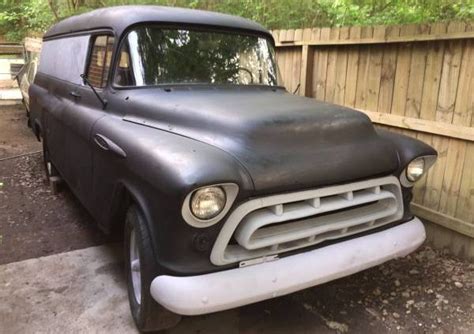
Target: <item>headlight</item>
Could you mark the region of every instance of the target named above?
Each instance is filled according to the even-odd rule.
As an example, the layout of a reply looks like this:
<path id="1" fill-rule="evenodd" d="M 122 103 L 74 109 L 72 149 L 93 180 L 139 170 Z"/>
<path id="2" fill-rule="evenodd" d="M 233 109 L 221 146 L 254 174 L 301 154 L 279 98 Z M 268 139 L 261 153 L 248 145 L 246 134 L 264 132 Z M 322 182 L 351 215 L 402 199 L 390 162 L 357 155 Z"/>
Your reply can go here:
<path id="1" fill-rule="evenodd" d="M 206 228 L 215 224 L 223 218 L 231 208 L 233 203 L 238 195 L 239 189 L 238 185 L 234 183 L 220 183 L 199 188 L 190 192 L 184 199 L 181 211 L 184 221 L 188 224 L 196 228 Z"/>
<path id="2" fill-rule="evenodd" d="M 425 171 L 425 160 L 422 158 L 419 158 L 415 159 L 409 163 L 406 169 L 406 175 L 407 179 L 411 182 L 415 182 L 421 178 Z"/>
<path id="3" fill-rule="evenodd" d="M 223 209 L 226 203 L 226 194 L 224 190 L 220 187 L 213 186 L 199 189 L 193 194 L 190 203 L 190 208 L 193 215 L 197 218 L 203 220 L 208 220 L 213 218 L 217 216 Z"/>

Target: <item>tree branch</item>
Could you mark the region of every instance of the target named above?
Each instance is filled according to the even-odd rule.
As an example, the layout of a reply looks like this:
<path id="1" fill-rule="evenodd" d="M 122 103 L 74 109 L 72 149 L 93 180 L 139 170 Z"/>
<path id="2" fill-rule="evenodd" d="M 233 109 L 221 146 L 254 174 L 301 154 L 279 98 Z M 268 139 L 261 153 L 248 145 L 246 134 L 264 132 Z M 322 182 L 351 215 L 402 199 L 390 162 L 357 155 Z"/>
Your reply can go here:
<path id="1" fill-rule="evenodd" d="M 55 7 L 54 0 L 48 0 L 48 3 L 51 10 L 55 18 L 56 23 L 57 22 L 59 21 L 59 17 L 56 6 Z"/>

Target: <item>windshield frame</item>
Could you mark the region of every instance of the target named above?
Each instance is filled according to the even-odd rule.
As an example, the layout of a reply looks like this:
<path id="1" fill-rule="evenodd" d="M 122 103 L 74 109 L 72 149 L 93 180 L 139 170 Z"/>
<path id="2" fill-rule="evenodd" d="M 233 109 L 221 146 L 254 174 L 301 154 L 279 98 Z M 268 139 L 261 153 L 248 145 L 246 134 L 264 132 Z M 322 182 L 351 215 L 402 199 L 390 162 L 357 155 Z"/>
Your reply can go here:
<path id="1" fill-rule="evenodd" d="M 115 90 L 125 90 L 136 89 L 178 87 L 194 86 L 205 87 L 207 86 L 212 87 L 254 87 L 275 89 L 280 88 L 286 89 L 282 84 L 281 76 L 276 56 L 276 49 L 275 42 L 272 35 L 270 33 L 266 34 L 258 31 L 231 28 L 223 26 L 214 26 L 187 24 L 175 24 L 156 22 L 140 22 L 140 23 L 129 26 L 121 35 L 118 43 L 117 44 L 113 58 L 113 67 L 110 75 L 110 87 Z M 189 30 L 207 32 L 213 32 L 237 35 L 243 35 L 254 36 L 266 39 L 269 44 L 273 49 L 273 54 L 272 59 L 275 65 L 277 77 L 277 85 L 255 84 L 217 83 L 219 84 L 207 83 L 165 83 L 150 85 L 136 86 L 126 86 L 116 85 L 114 81 L 118 65 L 120 61 L 120 53 L 123 46 L 127 39 L 129 33 L 135 29 L 142 26 L 154 26 L 162 29 Z"/>

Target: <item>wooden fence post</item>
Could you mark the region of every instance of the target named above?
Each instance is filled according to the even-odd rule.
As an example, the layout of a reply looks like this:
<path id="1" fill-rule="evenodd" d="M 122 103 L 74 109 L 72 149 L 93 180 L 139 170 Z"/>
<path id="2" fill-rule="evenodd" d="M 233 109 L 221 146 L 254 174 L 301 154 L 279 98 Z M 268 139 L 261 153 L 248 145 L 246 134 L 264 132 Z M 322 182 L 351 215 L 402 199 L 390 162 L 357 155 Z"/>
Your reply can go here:
<path id="1" fill-rule="evenodd" d="M 303 45 L 302 48 L 301 69 L 300 80 L 300 95 L 302 96 L 311 97 L 312 90 L 312 86 L 311 86 L 313 78 L 313 48 L 308 45 Z"/>

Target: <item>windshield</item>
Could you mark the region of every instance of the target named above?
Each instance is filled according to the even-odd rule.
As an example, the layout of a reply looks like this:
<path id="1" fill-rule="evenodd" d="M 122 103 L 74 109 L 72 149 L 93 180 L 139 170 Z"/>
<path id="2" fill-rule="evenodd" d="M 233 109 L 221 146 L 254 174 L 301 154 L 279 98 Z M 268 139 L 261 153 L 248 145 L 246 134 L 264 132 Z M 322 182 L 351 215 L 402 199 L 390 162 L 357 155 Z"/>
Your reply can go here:
<path id="1" fill-rule="evenodd" d="M 278 84 L 276 67 L 273 47 L 269 40 L 261 36 L 199 30 L 165 29 L 154 26 L 143 26 L 136 28 L 128 33 L 121 48 L 119 61 L 115 73 L 114 84 L 120 86 L 144 86 L 166 84 L 226 84 L 249 85 L 265 85 L 274 86 Z"/>

